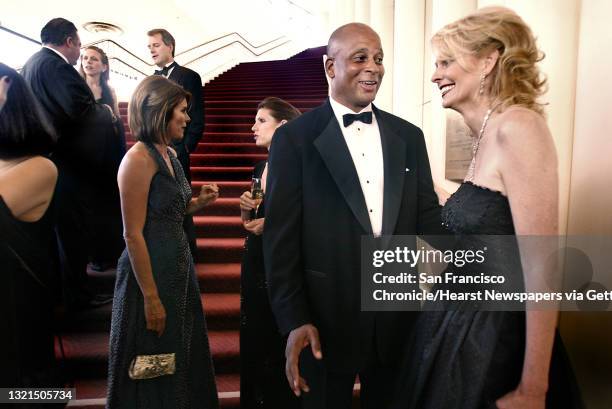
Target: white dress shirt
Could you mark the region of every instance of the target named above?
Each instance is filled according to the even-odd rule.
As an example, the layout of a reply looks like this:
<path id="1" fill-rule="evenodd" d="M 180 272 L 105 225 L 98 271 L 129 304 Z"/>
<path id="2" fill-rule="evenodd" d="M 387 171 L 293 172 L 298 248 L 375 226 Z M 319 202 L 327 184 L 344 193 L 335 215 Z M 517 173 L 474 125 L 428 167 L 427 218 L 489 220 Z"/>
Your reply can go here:
<path id="1" fill-rule="evenodd" d="M 384 190 L 384 162 L 380 132 L 376 117 L 372 112 L 372 123 L 368 125 L 357 120 L 347 127 L 343 126 L 343 114 L 355 114 L 355 112 L 336 101 L 330 97 L 331 106 L 341 129 L 356 169 L 366 204 L 374 236 L 380 236 L 382 228 Z M 370 104 L 358 113 L 372 111 L 372 105 Z"/>
<path id="2" fill-rule="evenodd" d="M 172 67 L 171 67 L 168 71 L 166 75 L 162 75 L 163 77 L 168 78 L 176 66 L 176 65 Z M 173 60 L 172 62 L 163 67 L 164 68 L 165 68 L 175 63 L 174 62 Z"/>

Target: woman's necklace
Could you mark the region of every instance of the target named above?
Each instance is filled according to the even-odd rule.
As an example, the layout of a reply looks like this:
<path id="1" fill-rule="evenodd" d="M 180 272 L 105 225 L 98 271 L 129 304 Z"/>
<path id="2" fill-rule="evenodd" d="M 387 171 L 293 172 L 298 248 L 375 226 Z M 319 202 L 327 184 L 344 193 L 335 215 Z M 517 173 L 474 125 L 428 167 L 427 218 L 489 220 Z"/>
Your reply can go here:
<path id="1" fill-rule="evenodd" d="M 479 148 L 480 143 L 484 133 L 486 126 L 491 114 L 495 111 L 500 104 L 498 103 L 493 107 L 488 109 L 484 117 L 482 125 L 478 135 L 475 139 L 472 144 L 472 159 L 469 166 L 465 181 L 472 182 L 474 178 L 474 174 L 476 163 L 476 159 Z"/>

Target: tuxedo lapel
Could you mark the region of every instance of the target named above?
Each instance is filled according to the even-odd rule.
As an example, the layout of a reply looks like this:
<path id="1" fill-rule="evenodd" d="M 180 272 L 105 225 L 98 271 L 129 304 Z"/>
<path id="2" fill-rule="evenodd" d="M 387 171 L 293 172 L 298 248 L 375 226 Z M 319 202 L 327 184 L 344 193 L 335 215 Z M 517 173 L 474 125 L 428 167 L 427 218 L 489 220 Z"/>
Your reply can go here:
<path id="1" fill-rule="evenodd" d="M 392 235 L 397 221 L 403 194 L 404 179 L 406 171 L 405 165 L 406 149 L 406 143 L 389 124 L 385 122 L 380 111 L 376 107 L 372 107 L 377 120 L 381 137 L 384 165 L 384 189 L 383 214 L 382 235 Z"/>
<path id="2" fill-rule="evenodd" d="M 168 78 L 169 79 L 179 84 L 182 84 L 181 79 L 182 81 L 182 72 L 181 68 L 177 63 L 172 70 Z"/>
<path id="3" fill-rule="evenodd" d="M 314 144 L 334 180 L 354 215 L 368 235 L 372 233 L 372 229 L 365 200 L 354 164 L 341 130 L 328 101 L 324 108 L 329 110 L 329 119 L 325 127 L 318 137 L 315 139 Z"/>

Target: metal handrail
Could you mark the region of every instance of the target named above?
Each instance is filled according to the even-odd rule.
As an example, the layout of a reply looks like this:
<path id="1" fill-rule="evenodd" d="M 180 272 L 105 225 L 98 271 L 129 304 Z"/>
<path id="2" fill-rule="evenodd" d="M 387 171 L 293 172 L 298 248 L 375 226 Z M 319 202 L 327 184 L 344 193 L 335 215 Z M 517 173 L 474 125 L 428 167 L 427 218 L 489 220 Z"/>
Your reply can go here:
<path id="1" fill-rule="evenodd" d="M 41 45 L 42 43 L 29 37 L 0 25 L 0 29 L 16 36 L 26 40 L 34 43 L 38 45 Z"/>
<path id="2" fill-rule="evenodd" d="M 182 55 L 195 49 L 224 38 L 232 35 L 236 35 L 246 42 L 250 46 L 255 49 L 260 48 L 285 37 L 286 36 L 281 36 L 262 44 L 258 45 L 253 45 L 238 32 L 232 32 L 219 37 L 208 41 L 199 45 L 195 46 L 176 54 L 176 56 Z M 245 46 L 245 48 L 252 52 L 250 49 Z"/>
<path id="3" fill-rule="evenodd" d="M 292 41 L 290 40 L 285 41 L 260 53 L 255 52 L 250 48 L 256 49 L 266 46 L 279 40 L 287 36 L 281 36 L 261 44 L 255 45 L 250 42 L 237 32 L 232 32 L 195 46 L 176 54 L 175 56 L 182 55 L 201 47 L 214 42 L 233 35 L 237 35 L 242 40 L 235 40 L 213 50 L 207 52 L 183 64 L 186 66 L 211 54 L 228 47 L 236 43 L 240 45 L 254 56 L 258 57 L 266 53 L 282 46 Z M 105 42 L 110 42 L 148 67 L 152 67 L 155 65 L 147 62 L 117 42 L 111 39 L 102 39 L 83 45 L 83 48 Z M 0 29 L 21 38 L 41 46 L 42 43 L 15 31 L 0 25 Z M 120 58 L 112 56 L 109 59 L 118 61 L 138 73 L 142 75 L 146 76 L 147 74 Z M 248 47 L 243 43 L 244 40 L 251 48 Z"/>
<path id="4" fill-rule="evenodd" d="M 281 36 L 262 44 L 256 46 L 252 44 L 238 33 L 237 32 L 233 32 L 208 41 L 175 54 L 176 57 L 211 43 L 217 41 L 235 34 L 247 43 L 250 47 L 257 49 L 284 38 L 286 36 Z M 99 44 L 103 42 L 109 42 L 115 45 L 136 59 L 149 67 L 153 67 L 154 63 L 149 63 L 133 53 L 112 39 L 101 39 L 84 45 L 83 48 L 90 46 Z M 247 50 L 255 56 L 263 55 L 267 50 L 259 54 L 255 53 L 248 47 L 238 40 L 234 41 L 212 51 L 218 51 L 226 47 L 235 43 L 239 43 Z M 187 63 L 182 65 L 186 65 L 192 62 L 210 54 L 212 52 L 208 52 Z M 285 44 L 291 40 L 289 40 L 282 44 Z"/>
<path id="5" fill-rule="evenodd" d="M 237 40 L 236 40 L 232 42 L 225 45 L 214 50 L 212 50 L 196 58 L 191 60 L 184 64 L 186 66 L 217 51 L 230 46 L 234 44 L 235 43 L 237 43 L 241 45 L 248 50 L 255 56 L 260 56 L 268 52 L 284 45 L 292 41 L 288 40 L 284 42 L 266 50 L 261 53 L 258 54 L 250 50 L 239 41 Z"/>
<path id="6" fill-rule="evenodd" d="M 109 57 L 109 60 L 115 60 L 123 64 L 128 67 L 144 76 L 145 76 L 149 75 L 145 73 L 136 68 L 130 64 L 122 60 L 121 58 L 117 57 Z"/>

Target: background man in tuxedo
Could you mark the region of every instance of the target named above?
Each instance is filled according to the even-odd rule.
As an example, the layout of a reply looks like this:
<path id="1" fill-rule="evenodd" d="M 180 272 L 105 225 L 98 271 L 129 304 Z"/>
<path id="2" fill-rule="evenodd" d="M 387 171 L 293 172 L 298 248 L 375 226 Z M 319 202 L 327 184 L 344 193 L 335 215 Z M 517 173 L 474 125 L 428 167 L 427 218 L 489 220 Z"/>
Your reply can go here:
<path id="1" fill-rule="evenodd" d="M 379 409 L 388 407 L 391 387 L 398 371 L 398 357 L 410 331 L 414 313 L 398 312 L 377 313 L 360 311 L 360 241 L 362 235 L 425 234 L 441 233 L 440 208 L 434 191 L 424 137 L 419 128 L 372 105 L 384 74 L 383 52 L 379 36 L 368 25 L 353 23 L 338 28 L 329 39 L 325 68 L 330 79 L 331 97 L 327 102 L 278 129 L 270 150 L 264 245 L 264 253 L 271 304 L 281 331 L 288 336 L 286 351 L 288 380 L 295 393 L 302 396 L 303 408 L 351 408 L 352 393 L 356 374 L 360 377 L 362 407 Z"/>
<path id="2" fill-rule="evenodd" d="M 199 74 L 191 69 L 178 65 L 174 59 L 176 43 L 174 38 L 166 29 L 153 29 L 148 32 L 149 40 L 148 45 L 153 61 L 159 69 L 155 71 L 155 75 L 161 75 L 176 82 L 192 95 L 187 113 L 191 119 L 184 133 L 184 138 L 173 145 L 188 181 L 191 182 L 189 154 L 195 151 L 203 135 L 204 129 L 204 110 L 202 80 Z M 196 235 L 192 216 L 186 215 L 184 223 L 184 227 L 189 240 L 192 256 L 196 258 Z"/>
<path id="3" fill-rule="evenodd" d="M 115 136 L 113 125 L 115 118 L 110 107 L 97 103 L 85 81 L 73 67 L 79 58 L 81 43 L 76 27 L 72 22 L 62 18 L 56 18 L 49 21 L 41 31 L 42 48 L 27 61 L 22 70 L 22 74 L 39 100 L 58 137 L 58 143 L 52 157 L 59 170 L 57 186 L 58 231 L 64 258 L 63 263 L 67 300 L 72 306 L 79 307 L 89 305 L 95 306 L 112 300 L 112 296 L 93 296 L 87 287 L 87 266 L 91 252 L 92 222 L 96 198 L 96 186 L 101 178 L 116 178 L 108 166 L 107 151 Z"/>

